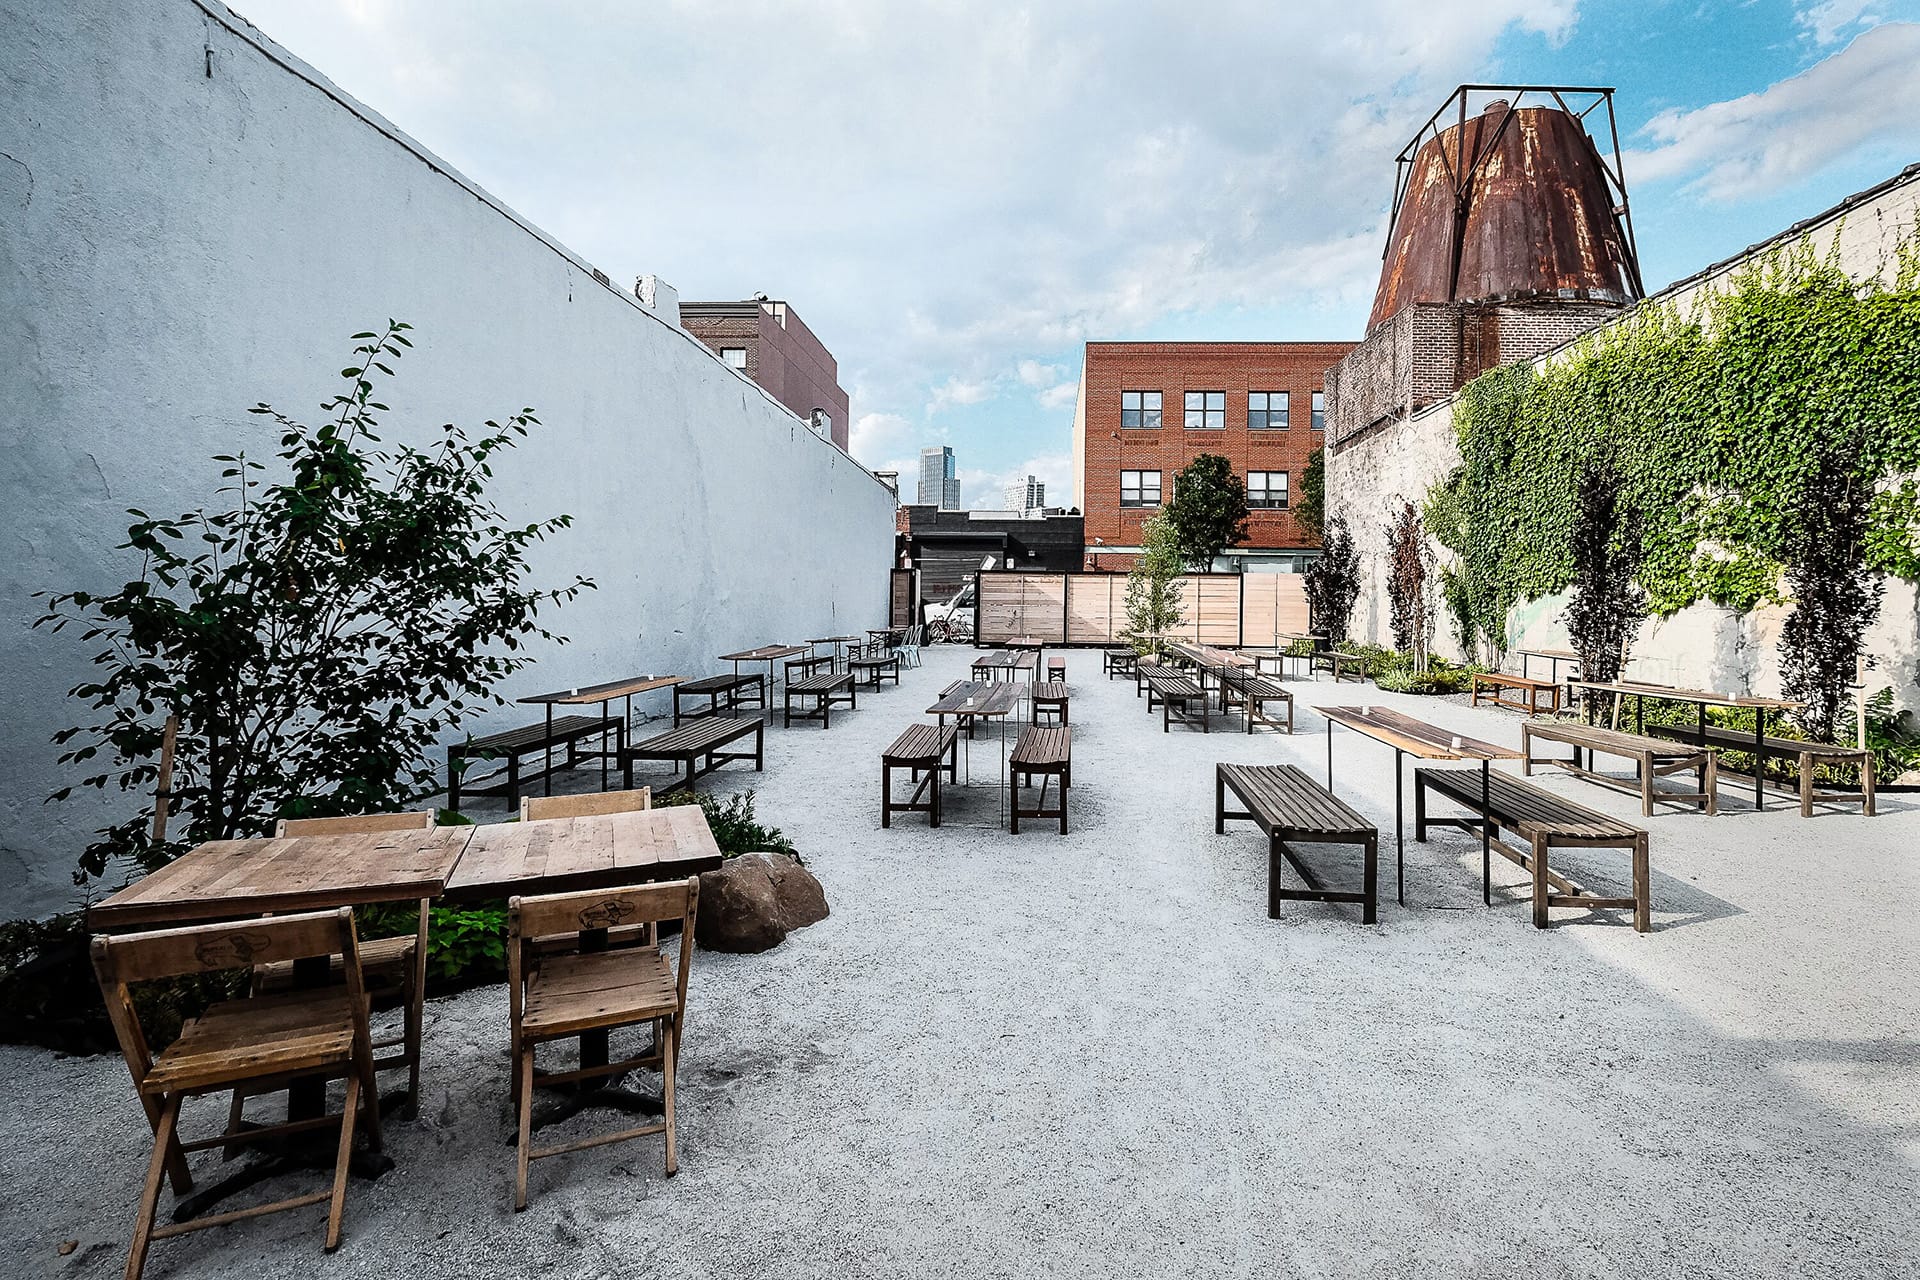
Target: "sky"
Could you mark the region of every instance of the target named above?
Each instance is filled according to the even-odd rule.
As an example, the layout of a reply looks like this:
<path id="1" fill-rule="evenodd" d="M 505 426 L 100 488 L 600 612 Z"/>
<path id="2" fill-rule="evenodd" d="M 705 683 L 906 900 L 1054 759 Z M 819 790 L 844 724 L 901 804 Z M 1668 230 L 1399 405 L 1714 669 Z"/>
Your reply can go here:
<path id="1" fill-rule="evenodd" d="M 1358 340 L 1377 284 L 1399 148 L 1462 81 L 1612 85 L 1644 278 L 1650 290 L 1692 273 L 1920 160 L 1920 0 L 1749 0 L 1745 3 L 1446 0 L 1184 0 L 1180 3 L 686 0 L 575 0 L 561 7 L 490 0 L 234 0 L 243 16 L 618 282 L 656 273 L 690 299 L 786 298 L 834 353 L 852 402 L 851 452 L 869 468 L 899 470 L 910 494 L 922 445 L 954 447 L 966 506 L 999 507 L 1006 482 L 1036 474 L 1056 504 L 1070 500 L 1071 415 L 1086 340 Z"/>

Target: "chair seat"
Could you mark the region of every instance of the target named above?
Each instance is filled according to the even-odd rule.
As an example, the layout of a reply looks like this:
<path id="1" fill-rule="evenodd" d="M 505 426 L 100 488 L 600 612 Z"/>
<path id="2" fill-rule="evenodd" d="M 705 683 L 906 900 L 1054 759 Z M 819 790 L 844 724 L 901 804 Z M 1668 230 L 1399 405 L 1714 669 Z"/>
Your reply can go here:
<path id="1" fill-rule="evenodd" d="M 355 1020 L 348 995 L 343 989 L 328 988 L 224 1001 L 184 1024 L 180 1037 L 157 1058 L 140 1085 L 144 1093 L 181 1090 L 197 1091 L 247 1079 L 284 1074 L 304 1074 L 352 1062 Z"/>
<path id="2" fill-rule="evenodd" d="M 414 974 L 418 935 L 408 935 L 360 941 L 359 946 L 364 981 L 369 988 L 401 987 L 407 984 Z M 256 989 L 262 992 L 278 992 L 292 989 L 294 966 L 292 961 L 280 961 L 254 967 Z M 330 979 L 337 982 L 344 981 L 344 958 L 336 954 L 331 958 Z"/>
<path id="3" fill-rule="evenodd" d="M 676 1012 L 679 997 L 672 969 L 661 952 L 633 949 L 544 957 L 528 980 L 522 1026 L 531 1039 L 546 1039 L 595 1029 L 619 1026 Z"/>

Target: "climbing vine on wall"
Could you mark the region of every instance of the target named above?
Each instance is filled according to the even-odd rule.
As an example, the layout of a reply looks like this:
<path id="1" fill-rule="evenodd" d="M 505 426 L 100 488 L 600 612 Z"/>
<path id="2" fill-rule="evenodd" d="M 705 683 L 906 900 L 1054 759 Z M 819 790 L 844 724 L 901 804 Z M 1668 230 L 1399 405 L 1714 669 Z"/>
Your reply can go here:
<path id="1" fill-rule="evenodd" d="M 1868 569 L 1920 580 L 1920 254 L 1913 239 L 1902 246 L 1893 283 L 1857 282 L 1807 240 L 1759 259 L 1687 309 L 1655 302 L 1592 334 L 1546 367 L 1510 366 L 1484 374 L 1464 389 L 1454 411 L 1462 465 L 1427 497 L 1424 524 L 1459 560 L 1447 584 L 1449 610 L 1473 641 L 1504 649 L 1507 612 L 1516 603 L 1564 590 L 1574 578 L 1572 535 L 1579 477 L 1587 460 L 1604 453 L 1618 469 L 1621 507 L 1639 520 L 1645 557 L 1638 573 L 1652 613 L 1665 615 L 1704 599 L 1742 610 L 1788 597 L 1785 573 L 1794 553 L 1791 514 L 1807 495 L 1813 457 L 1844 457 L 1854 480 L 1873 494 L 1862 555 Z"/>

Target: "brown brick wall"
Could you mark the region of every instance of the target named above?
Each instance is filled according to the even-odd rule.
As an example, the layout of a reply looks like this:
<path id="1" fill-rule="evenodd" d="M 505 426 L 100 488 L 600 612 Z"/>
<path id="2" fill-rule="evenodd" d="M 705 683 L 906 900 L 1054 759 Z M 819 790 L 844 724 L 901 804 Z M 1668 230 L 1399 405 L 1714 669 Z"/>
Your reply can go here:
<path id="1" fill-rule="evenodd" d="M 1100 568 L 1122 569 L 1127 557 L 1106 552 L 1093 541 L 1099 536 L 1107 546 L 1138 546 L 1140 526 L 1151 510 L 1119 507 L 1120 472 L 1124 469 L 1160 469 L 1164 496 L 1170 499 L 1173 478 L 1195 455 L 1212 452 L 1227 457 L 1238 475 L 1253 469 L 1288 472 L 1290 497 L 1296 499 L 1309 455 L 1323 440 L 1310 426 L 1311 394 L 1322 389 L 1324 372 L 1355 347 L 1351 342 L 1303 342 L 1299 343 L 1087 343 L 1085 351 L 1084 437 L 1081 453 L 1085 531 L 1089 559 L 1098 555 Z M 1290 511 L 1255 510 L 1249 518 L 1248 550 L 1291 550 L 1318 546 L 1297 524 Z M 1291 427 L 1284 431 L 1247 429 L 1248 394 L 1254 391 L 1289 391 Z M 1225 391 L 1225 429 L 1189 430 L 1182 425 L 1184 391 Z M 1160 390 L 1163 398 L 1163 426 L 1155 431 L 1121 427 L 1121 392 Z"/>
<path id="2" fill-rule="evenodd" d="M 727 347 L 743 347 L 746 352 L 746 374 L 783 405 L 802 418 L 809 418 L 814 407 L 825 409 L 832 417 L 831 438 L 843 451 L 847 448 L 850 428 L 850 398 L 837 384 L 837 361 L 789 306 L 784 327 L 767 306 L 740 314 L 707 315 L 687 314 L 687 309 L 700 304 L 683 304 L 682 326 L 717 353 Z"/>

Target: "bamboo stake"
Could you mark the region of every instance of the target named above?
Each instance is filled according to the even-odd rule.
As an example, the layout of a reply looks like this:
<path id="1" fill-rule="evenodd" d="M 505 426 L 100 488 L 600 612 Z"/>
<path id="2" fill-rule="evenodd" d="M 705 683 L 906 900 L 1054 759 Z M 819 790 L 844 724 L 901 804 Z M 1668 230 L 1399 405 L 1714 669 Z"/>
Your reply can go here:
<path id="1" fill-rule="evenodd" d="M 155 809 L 152 827 L 152 841 L 157 844 L 164 841 L 172 797 L 171 788 L 172 773 L 179 719 L 177 714 L 170 714 L 165 724 L 156 784 Z"/>

